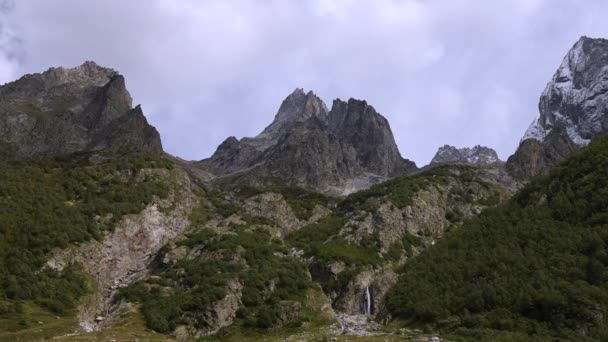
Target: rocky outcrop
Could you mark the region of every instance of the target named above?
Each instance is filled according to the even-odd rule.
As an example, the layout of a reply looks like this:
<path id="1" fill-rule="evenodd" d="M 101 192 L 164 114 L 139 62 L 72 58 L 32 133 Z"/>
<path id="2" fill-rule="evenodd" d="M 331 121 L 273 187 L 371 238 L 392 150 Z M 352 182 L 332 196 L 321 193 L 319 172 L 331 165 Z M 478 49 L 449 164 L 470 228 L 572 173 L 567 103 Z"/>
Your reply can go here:
<path id="1" fill-rule="evenodd" d="M 106 317 L 112 314 L 117 307 L 111 300 L 118 289 L 145 275 L 149 265 L 159 250 L 168 242 L 182 235 L 190 224 L 189 215 L 198 202 L 188 175 L 179 169 L 170 170 L 162 169 L 143 169 L 138 172 L 147 177 L 156 177 L 172 185 L 172 190 L 167 199 L 156 199 L 139 214 L 124 216 L 114 230 L 106 235 L 101 241 L 92 241 L 55 252 L 49 259 L 46 267 L 59 270 L 72 263 L 79 263 L 90 276 L 96 280 L 98 292 L 82 301 L 79 312 L 80 324 L 87 331 L 95 330 L 103 325 L 103 320 L 95 319 L 100 312 Z"/>
<path id="2" fill-rule="evenodd" d="M 205 320 L 208 324 L 208 328 L 204 329 L 197 329 L 193 327 L 184 325 L 176 327 L 174 334 L 179 341 L 191 341 L 202 337 L 214 335 L 222 328 L 232 325 L 236 317 L 237 312 L 242 304 L 241 300 L 243 285 L 238 279 L 230 279 L 226 285 L 226 293 L 224 297 L 213 304 L 209 311 L 204 314 Z"/>
<path id="3" fill-rule="evenodd" d="M 326 123 L 328 119 L 327 117 L 328 111 L 324 102 L 310 90 L 307 94 L 299 87 L 283 101 L 272 123 L 267 127 L 257 136 L 253 138 L 243 138 L 242 141 L 245 145 L 253 146 L 257 151 L 264 151 L 277 143 L 279 139 L 290 131 L 296 124 L 304 122 L 314 117 L 322 122 Z"/>
<path id="4" fill-rule="evenodd" d="M 254 196 L 246 200 L 241 209 L 241 213 L 246 217 L 263 217 L 271 221 L 278 226 L 278 233 L 279 237 L 283 237 L 300 227 L 300 222 L 289 205 L 287 204 L 282 195 L 270 192 Z"/>
<path id="5" fill-rule="evenodd" d="M 552 167 L 559 162 L 565 159 L 579 147 L 572 141 L 564 129 L 560 127 L 552 129 L 542 142 L 535 139 L 527 139 L 521 142 L 519 147 L 515 154 L 509 158 L 506 165 L 506 169 L 515 179 L 528 180 L 536 176 L 546 173 Z"/>
<path id="6" fill-rule="evenodd" d="M 323 282 L 337 279 L 339 274 L 344 271 L 346 267 L 345 263 L 341 261 L 337 261 L 327 265 L 317 264 L 310 264 L 310 271 L 312 279 Z"/>
<path id="7" fill-rule="evenodd" d="M 539 104 L 539 115 L 532 123 L 523 137 L 516 153 L 507 162 L 507 169 L 515 176 L 526 180 L 536 175 L 543 173 L 570 154 L 576 147 L 588 144 L 591 139 L 608 131 L 608 71 L 608 40 L 582 37 L 567 54 L 557 71 L 542 93 Z M 554 133 L 555 129 L 563 132 Z"/>
<path id="8" fill-rule="evenodd" d="M 216 151 L 211 158 L 202 161 L 197 165 L 214 174 L 231 174 L 249 168 L 260 157 L 262 153 L 252 146 L 248 144 L 242 143 L 234 137 L 229 137 L 219 145 Z"/>
<path id="9" fill-rule="evenodd" d="M 304 225 L 313 224 L 318 222 L 332 213 L 333 212 L 329 209 L 325 207 L 321 206 L 317 204 L 314 207 L 311 215 L 304 224 Z"/>
<path id="10" fill-rule="evenodd" d="M 352 315 L 363 314 L 374 318 L 378 313 L 383 305 L 385 296 L 388 292 L 397 282 L 398 276 L 393 270 L 389 269 L 374 270 L 365 271 L 359 274 L 352 279 L 335 303 L 335 308 L 347 314 Z"/>
<path id="11" fill-rule="evenodd" d="M 41 74 L 26 75 L 18 80 L 0 87 L 0 142 L 11 146 L 14 157 L 25 159 L 35 159 L 46 158 L 78 152 L 89 151 L 100 152 L 133 151 L 153 153 L 162 153 L 162 147 L 159 135 L 155 128 L 149 125 L 140 107 L 132 108 L 132 100 L 126 88 L 123 76 L 111 69 L 101 67 L 93 62 L 87 62 L 73 69 L 52 68 Z"/>
<path id="12" fill-rule="evenodd" d="M 397 147 L 388 121 L 365 101 L 351 99 L 347 102 L 335 99 L 329 114 L 329 130 L 349 146 L 352 146 L 356 154 L 356 159 L 358 163 L 365 172 L 386 177 L 392 177 L 405 174 L 416 169 L 415 163 L 402 158 Z"/>
<path id="13" fill-rule="evenodd" d="M 440 147 L 429 165 L 445 164 L 448 163 L 461 163 L 479 165 L 486 165 L 501 162 L 495 150 L 484 146 L 477 145 L 472 148 L 458 148 L 449 145 L 445 145 Z"/>
<path id="14" fill-rule="evenodd" d="M 394 242 L 401 240 L 405 234 L 406 228 L 403 211 L 396 207 L 390 202 L 385 202 L 379 205 L 378 209 L 371 213 L 367 213 L 363 218 L 356 216 L 351 219 L 340 232 L 348 241 L 358 243 L 367 237 L 373 236 L 377 238 L 381 244 L 380 253 L 386 253 Z"/>
<path id="15" fill-rule="evenodd" d="M 351 99 L 347 102 L 336 99 L 329 113 L 323 102 L 312 92 L 304 93 L 300 88 L 285 99 L 273 121 L 264 131 L 254 138 L 244 138 L 239 141 L 232 137 L 223 142 L 213 156 L 194 164 L 198 167 L 213 173 L 220 179 L 239 182 L 257 186 L 279 183 L 301 186 L 332 194 L 345 194 L 362 189 L 391 177 L 408 173 L 416 169 L 415 164 L 401 157 L 387 120 L 364 101 Z"/>
<path id="16" fill-rule="evenodd" d="M 324 103 L 311 91 L 307 93 L 298 88 L 283 101 L 272 123 L 254 138 L 245 137 L 240 141 L 234 137 L 227 138 L 210 158 L 200 161 L 197 165 L 218 175 L 225 175 L 248 169 L 255 164 L 259 163 L 264 151 L 275 145 L 296 126 L 314 117 L 323 123 L 327 123 L 327 109 Z"/>
<path id="17" fill-rule="evenodd" d="M 420 246 L 412 246 L 412 253 L 409 257 L 416 255 L 425 248 L 431 245 L 438 239 L 450 228 L 461 223 L 462 219 L 469 218 L 480 213 L 490 199 L 499 201 L 507 199 L 510 195 L 510 191 L 498 184 L 492 184 L 480 178 L 469 180 L 463 179 L 457 176 L 457 170 L 452 170 L 456 176 L 446 178 L 446 181 L 433 183 L 415 193 L 412 197 L 411 203 L 403 208 L 398 208 L 389 200 L 380 201 L 372 212 L 355 212 L 341 230 L 339 234 L 351 242 L 358 243 L 372 237 L 380 242 L 380 253 L 386 254 L 394 243 L 402 241 L 408 234 L 420 242 Z"/>
<path id="18" fill-rule="evenodd" d="M 322 123 L 314 118 L 304 123 L 298 124 L 275 145 L 265 152 L 263 159 L 258 166 L 241 177 L 241 181 L 254 185 L 270 185 L 276 182 L 285 183 L 311 188 L 328 193 L 339 193 L 344 180 L 355 178 L 364 171 L 355 161 L 355 152 L 353 148 L 344 144 L 334 134 L 327 134 Z"/>

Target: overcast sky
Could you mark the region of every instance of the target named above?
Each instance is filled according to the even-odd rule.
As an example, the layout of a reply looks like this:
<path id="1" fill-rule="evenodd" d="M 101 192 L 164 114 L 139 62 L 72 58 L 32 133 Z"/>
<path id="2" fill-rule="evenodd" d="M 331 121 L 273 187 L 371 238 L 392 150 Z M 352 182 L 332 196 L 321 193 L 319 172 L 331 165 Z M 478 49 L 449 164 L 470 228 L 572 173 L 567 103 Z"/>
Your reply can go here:
<path id="1" fill-rule="evenodd" d="M 122 72 L 136 104 L 140 103 L 150 122 L 159 130 L 165 150 L 186 159 L 201 159 L 209 156 L 227 136 L 254 136 L 270 123 L 282 100 L 297 87 L 315 91 L 330 107 L 333 99 L 363 98 L 389 120 L 402 155 L 421 166 L 428 163 L 440 145 L 449 144 L 462 147 L 480 144 L 495 148 L 502 160 L 512 154 L 524 132 L 537 113 L 538 97 L 567 52 L 580 36 L 608 37 L 608 0 L 376 0 L 372 1 L 340 0 L 313 1 L 263 0 L 113 0 L 93 1 L 71 0 L 0 0 L 0 84 L 17 78 L 26 73 L 41 72 L 53 66 L 74 67 L 89 59 Z"/>

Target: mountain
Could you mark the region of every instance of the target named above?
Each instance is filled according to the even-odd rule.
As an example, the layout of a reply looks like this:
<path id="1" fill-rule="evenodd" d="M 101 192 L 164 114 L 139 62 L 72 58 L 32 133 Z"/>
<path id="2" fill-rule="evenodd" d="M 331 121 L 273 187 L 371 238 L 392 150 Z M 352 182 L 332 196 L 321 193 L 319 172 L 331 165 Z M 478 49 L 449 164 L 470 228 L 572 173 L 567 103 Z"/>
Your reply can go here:
<path id="1" fill-rule="evenodd" d="M 539 107 L 539 115 L 534 120 L 521 140 L 518 150 L 507 162 L 507 170 L 518 179 L 527 179 L 546 172 L 554 165 L 570 154 L 579 147 L 584 146 L 592 139 L 608 131 L 608 67 L 608 40 L 583 37 L 569 51 L 551 80 L 547 85 L 540 98 Z"/>
<path id="2" fill-rule="evenodd" d="M 389 178 L 408 173 L 416 169 L 415 163 L 402 158 L 397 147 L 388 121 L 364 101 L 351 99 L 346 102 L 336 99 L 329 111 L 324 103 L 312 92 L 305 93 L 302 89 L 296 89 L 282 103 L 272 123 L 256 137 L 239 139 L 230 137 L 224 141 L 210 158 L 195 163 L 195 165 L 212 173 L 220 179 L 239 182 L 252 185 L 266 185 L 278 182 L 305 187 L 328 193 L 345 194 L 368 187 L 372 184 Z"/>
<path id="3" fill-rule="evenodd" d="M 598 137 L 550 170 L 548 175 L 536 178 L 528 184 L 506 204 L 485 211 L 442 239 L 434 246 L 407 264 L 395 286 L 388 296 L 389 311 L 392 316 L 406 320 L 414 325 L 437 327 L 445 333 L 452 333 L 485 341 L 601 341 L 606 339 L 606 318 L 608 314 L 608 269 L 606 261 L 606 246 L 608 235 L 608 135 Z"/>
<path id="4" fill-rule="evenodd" d="M 186 234 L 170 243 L 158 254 L 156 263 L 149 266 L 150 276 L 119 290 L 117 298 L 122 302 L 139 303 L 148 327 L 156 331 L 175 335 L 184 340 L 193 340 L 200 337 L 249 327 L 255 329 L 294 327 L 307 322 L 308 328 L 327 325 L 343 316 L 361 318 L 365 321 L 383 317 L 385 296 L 397 280 L 396 267 L 419 254 L 485 208 L 505 201 L 511 194 L 500 185 L 487 180 L 483 170 L 467 165 L 444 165 L 409 176 L 401 176 L 344 197 L 331 197 L 300 188 L 283 186 L 263 187 L 217 187 L 200 195 L 200 206 L 193 211 L 191 225 Z M 158 296 L 160 285 L 165 296 Z"/>
<path id="5" fill-rule="evenodd" d="M 330 111 L 315 94 L 298 89 L 284 100 L 272 124 L 255 138 L 228 138 L 210 159 L 192 164 L 164 155 L 157 134 L 137 108 L 133 109 L 122 75 L 89 62 L 74 69 L 55 68 L 38 75 L 29 75 L 3 87 L 5 143 L 14 153 L 0 167 L 0 340 L 89 339 L 158 339 L 161 332 L 166 339 L 191 340 L 210 335 L 246 333 L 265 334 L 283 330 L 303 334 L 335 324 L 346 327 L 355 318 L 374 327 L 373 319 L 383 317 L 385 296 L 397 280 L 396 267 L 415 257 L 484 209 L 505 201 L 511 194 L 487 170 L 468 165 L 443 165 L 408 176 L 416 165 L 400 157 L 388 121 L 363 100 L 334 101 Z M 368 188 L 344 197 L 332 197 L 294 184 L 341 194 L 360 188 Z M 28 135 L 13 118 L 33 123 L 36 134 Z M 208 184 L 206 174 L 196 171 L 207 170 L 221 176 Z M 328 330 L 323 337 L 338 334 Z"/>
<path id="6" fill-rule="evenodd" d="M 112 69 L 104 68 L 92 62 L 87 62 L 73 69 L 52 68 L 43 73 L 26 75 L 16 81 L 0 86 L 0 147 L 4 152 L 20 159 L 40 159 L 86 151 L 109 152 L 124 151 L 158 153 L 162 152 L 160 137 L 156 129 L 148 124 L 140 106 L 133 108 L 131 97 L 126 89 L 124 77 Z"/>
<path id="7" fill-rule="evenodd" d="M 472 148 L 461 148 L 459 149 L 453 146 L 445 145 L 440 147 L 429 165 L 445 164 L 448 163 L 461 163 L 483 165 L 496 163 L 500 161 L 495 150 L 484 146 L 477 145 Z"/>
<path id="8" fill-rule="evenodd" d="M 29 75 L 0 88 L 1 127 L 0 162 L 0 340 L 183 340 L 325 340 L 346 338 L 439 341 L 423 331 L 446 333 L 453 340 L 602 340 L 607 338 L 608 297 L 606 255 L 608 138 L 599 131 L 587 136 L 585 122 L 601 121 L 602 115 L 577 116 L 561 95 L 548 102 L 561 111 L 541 110 L 558 124 L 542 119 L 510 159 L 510 172 L 524 182 L 513 182 L 493 150 L 479 146 L 469 149 L 442 146 L 431 166 L 417 171 L 413 163 L 400 157 L 388 121 L 363 100 L 335 100 L 329 110 L 314 93 L 296 89 L 281 105 L 272 123 L 256 137 L 225 140 L 210 159 L 191 163 L 163 154 L 158 133 L 148 124 L 139 107 L 133 108 L 122 75 L 89 62 L 74 69 L 55 68 L 41 74 Z M 602 83 L 602 67 L 594 63 L 577 66 L 571 92 L 585 91 L 579 78 L 588 73 L 587 84 Z M 600 60 L 599 48 L 583 39 L 579 49 Z M 601 107 L 602 90 L 583 101 Z M 549 172 L 523 185 L 531 175 Z"/>

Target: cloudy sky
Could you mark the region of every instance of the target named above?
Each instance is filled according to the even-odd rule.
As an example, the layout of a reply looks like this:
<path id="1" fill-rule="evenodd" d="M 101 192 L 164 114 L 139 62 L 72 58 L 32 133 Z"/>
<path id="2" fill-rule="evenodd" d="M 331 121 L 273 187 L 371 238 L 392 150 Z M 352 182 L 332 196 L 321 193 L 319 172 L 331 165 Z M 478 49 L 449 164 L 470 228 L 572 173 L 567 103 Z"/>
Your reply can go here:
<path id="1" fill-rule="evenodd" d="M 372 1 L 342 0 L 224 0 L 210 1 L 188 0 L 115 0 L 93 1 L 71 0 L 0 0 L 0 84 L 17 78 L 23 74 L 43 71 L 52 66 L 74 67 L 89 59 L 122 72 L 136 104 L 140 102 L 149 120 L 160 131 L 165 150 L 187 159 L 201 159 L 212 154 L 218 144 L 231 135 L 239 137 L 255 135 L 270 123 L 282 100 L 297 87 L 312 90 L 330 105 L 334 98 L 363 98 L 389 119 L 402 155 L 422 165 L 428 163 L 440 145 L 451 144 L 460 147 L 480 144 L 495 148 L 504 160 L 510 155 L 537 112 L 538 97 L 568 50 L 580 36 L 608 37 L 608 0 L 376 0 Z"/>

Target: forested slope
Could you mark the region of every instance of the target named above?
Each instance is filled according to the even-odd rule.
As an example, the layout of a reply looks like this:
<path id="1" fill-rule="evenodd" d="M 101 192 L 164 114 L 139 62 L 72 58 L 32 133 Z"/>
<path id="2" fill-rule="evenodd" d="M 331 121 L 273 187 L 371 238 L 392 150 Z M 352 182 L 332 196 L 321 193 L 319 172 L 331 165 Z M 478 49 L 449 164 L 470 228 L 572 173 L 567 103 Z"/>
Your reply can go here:
<path id="1" fill-rule="evenodd" d="M 389 294 L 388 305 L 392 316 L 422 325 L 431 325 L 450 333 L 475 339 L 493 340 L 501 337 L 507 340 L 522 339 L 606 340 L 608 336 L 605 319 L 608 313 L 608 257 L 606 246 L 608 239 L 608 136 L 602 136 L 553 169 L 548 175 L 535 179 L 504 205 L 484 211 L 480 216 L 472 219 L 404 266 L 398 283 Z"/>

